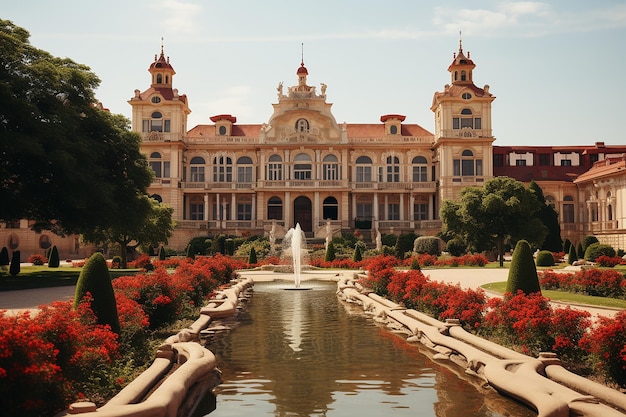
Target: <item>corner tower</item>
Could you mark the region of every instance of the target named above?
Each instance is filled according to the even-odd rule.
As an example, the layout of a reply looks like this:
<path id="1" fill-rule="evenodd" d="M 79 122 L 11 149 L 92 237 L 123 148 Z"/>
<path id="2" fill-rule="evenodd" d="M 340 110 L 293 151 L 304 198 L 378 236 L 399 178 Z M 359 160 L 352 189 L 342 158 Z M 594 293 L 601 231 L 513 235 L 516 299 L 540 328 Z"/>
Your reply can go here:
<path id="1" fill-rule="evenodd" d="M 177 189 L 183 177 L 183 155 L 185 147 L 184 139 L 187 131 L 187 119 L 191 111 L 188 105 L 187 96 L 179 93 L 177 89 L 173 88 L 173 78 L 176 73 L 169 60 L 165 55 L 162 44 L 160 55 L 155 54 L 154 60 L 147 69 L 150 74 L 150 87 L 143 91 L 136 89 L 133 96 L 128 102 L 132 107 L 132 130 L 140 134 L 142 139 L 141 150 L 147 157 L 150 166 L 154 172 L 155 176 L 151 185 L 148 190 L 151 196 L 173 207 L 176 213 L 182 213 L 183 204 Z"/>
<path id="2" fill-rule="evenodd" d="M 440 182 L 439 187 L 439 200 L 457 199 L 462 188 L 469 186 L 482 186 L 484 182 L 493 176 L 492 144 L 495 139 L 492 134 L 491 106 L 495 97 L 489 91 L 489 86 L 477 87 L 473 80 L 473 71 L 476 66 L 470 58 L 470 53 L 465 54 L 460 39 L 458 52 L 453 54 L 453 60 L 448 68 L 451 78 L 451 84 L 445 84 L 443 92 L 435 92 L 431 108 L 435 115 L 435 141 L 433 149 L 438 166 Z"/>

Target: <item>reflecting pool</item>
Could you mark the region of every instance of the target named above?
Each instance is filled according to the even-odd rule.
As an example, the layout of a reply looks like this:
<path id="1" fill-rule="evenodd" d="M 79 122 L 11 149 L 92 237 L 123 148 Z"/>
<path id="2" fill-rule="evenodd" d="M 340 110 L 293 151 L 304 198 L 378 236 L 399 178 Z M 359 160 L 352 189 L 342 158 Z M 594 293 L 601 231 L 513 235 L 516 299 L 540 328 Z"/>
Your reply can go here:
<path id="1" fill-rule="evenodd" d="M 332 282 L 306 281 L 301 285 L 309 291 L 284 291 L 294 283 L 276 281 L 271 283 L 255 283 L 254 293 L 236 319 L 222 324 L 232 329 L 206 339 L 206 346 L 216 355 L 223 382 L 214 390 L 216 409 L 210 413 L 211 417 L 268 415 L 281 416 L 410 416 L 428 417 L 537 416 L 533 412 L 483 386 L 482 380 L 464 375 L 461 369 L 431 361 L 427 349 L 407 343 L 405 337 L 377 324 L 362 312 L 362 307 L 341 302 L 335 294 L 337 285 Z"/>

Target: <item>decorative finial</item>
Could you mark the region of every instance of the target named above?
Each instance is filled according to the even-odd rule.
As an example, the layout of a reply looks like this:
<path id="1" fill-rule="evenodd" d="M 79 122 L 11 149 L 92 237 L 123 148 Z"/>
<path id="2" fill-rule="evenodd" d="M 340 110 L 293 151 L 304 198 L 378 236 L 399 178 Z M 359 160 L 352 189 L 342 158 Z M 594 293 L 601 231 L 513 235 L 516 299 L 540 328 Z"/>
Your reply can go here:
<path id="1" fill-rule="evenodd" d="M 301 44 L 301 65 L 304 66 L 303 53 L 303 41 Z"/>
<path id="2" fill-rule="evenodd" d="M 462 51 L 462 33 L 463 32 L 459 31 L 459 51 L 463 52 Z"/>
<path id="3" fill-rule="evenodd" d="M 161 55 L 164 55 L 164 39 L 165 38 L 161 37 Z"/>

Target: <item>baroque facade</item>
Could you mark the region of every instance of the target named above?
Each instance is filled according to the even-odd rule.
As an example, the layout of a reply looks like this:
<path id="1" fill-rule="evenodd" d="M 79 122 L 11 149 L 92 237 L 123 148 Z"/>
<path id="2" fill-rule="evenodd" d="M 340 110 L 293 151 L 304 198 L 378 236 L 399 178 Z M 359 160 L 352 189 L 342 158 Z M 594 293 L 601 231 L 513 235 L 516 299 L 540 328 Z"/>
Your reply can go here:
<path id="1" fill-rule="evenodd" d="M 434 235 L 442 229 L 438 213 L 443 200 L 456 198 L 465 186 L 481 186 L 493 176 L 509 176 L 526 183 L 534 180 L 542 188 L 547 202 L 559 212 L 562 238 L 577 242 L 590 233 L 616 248 L 626 248 L 626 169 L 624 165 L 625 146 L 610 146 L 600 142 L 587 146 L 496 146 L 492 129 L 492 104 L 495 99 L 488 86 L 479 87 L 474 84 L 474 63 L 460 44 L 448 68 L 450 82 L 433 95 L 434 133 L 419 125 L 404 123 L 405 115 L 384 113 L 374 124 L 337 123 L 327 98 L 327 85 L 309 86 L 307 79 L 309 73 L 303 62 L 296 68 L 294 85 L 276 87 L 277 99 L 269 120 L 259 124 L 238 124 L 235 115 L 221 114 L 210 117 L 212 123 L 188 129 L 187 120 L 191 111 L 187 96 L 174 88 L 174 69 L 162 48 L 149 67 L 150 86 L 142 92 L 139 88 L 128 102 L 132 108 L 132 129 L 142 136 L 141 146 L 156 176 L 148 190 L 150 195 L 174 208 L 175 231 L 169 243 L 172 248 L 182 251 L 192 237 L 219 234 L 281 236 L 298 222 L 309 237 L 336 236 L 344 231 L 360 232 L 366 240 L 374 240 L 379 233 Z M 94 248 L 82 247 L 77 236 L 62 238 L 48 233 L 36 234 L 29 229 L 27 220 L 0 224 L 0 242 L 12 250 L 21 250 L 23 259 L 34 253 L 43 253 L 50 244 L 58 245 L 62 258 L 83 258 Z"/>

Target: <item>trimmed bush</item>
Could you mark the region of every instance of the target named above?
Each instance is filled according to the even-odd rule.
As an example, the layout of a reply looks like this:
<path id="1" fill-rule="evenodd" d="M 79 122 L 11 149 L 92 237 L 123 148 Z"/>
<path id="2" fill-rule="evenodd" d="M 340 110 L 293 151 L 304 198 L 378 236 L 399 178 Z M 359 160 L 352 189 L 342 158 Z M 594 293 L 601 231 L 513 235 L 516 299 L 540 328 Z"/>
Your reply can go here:
<path id="1" fill-rule="evenodd" d="M 10 265 L 9 271 L 12 276 L 15 276 L 19 274 L 21 269 L 20 251 L 14 251 L 12 257 L 12 259 Z"/>
<path id="2" fill-rule="evenodd" d="M 362 261 L 363 257 L 363 252 L 365 248 L 365 244 L 361 241 L 359 241 L 355 244 L 354 249 L 353 260 L 354 262 L 358 262 Z"/>
<path id="3" fill-rule="evenodd" d="M 466 251 L 467 246 L 465 242 L 459 237 L 455 237 L 447 242 L 446 247 L 446 251 L 451 255 L 457 257 L 464 255 Z"/>
<path id="4" fill-rule="evenodd" d="M 193 259 L 195 259 L 195 257 L 192 245 L 190 243 L 187 247 L 186 254 L 186 258 Z"/>
<path id="5" fill-rule="evenodd" d="M 422 236 L 415 239 L 414 244 L 414 252 L 420 254 L 428 254 L 436 256 L 441 254 L 442 239 L 432 236 Z"/>
<path id="6" fill-rule="evenodd" d="M 583 252 L 584 253 L 590 245 L 595 243 L 599 243 L 599 241 L 596 236 L 590 235 L 588 235 L 584 237 L 581 243 Z"/>
<path id="7" fill-rule="evenodd" d="M 3 268 L 9 265 L 10 265 L 10 260 L 8 252 L 8 250 L 5 245 L 0 251 L 0 268 Z"/>
<path id="8" fill-rule="evenodd" d="M 335 249 L 332 241 L 330 241 L 327 246 L 327 247 L 324 260 L 327 262 L 332 262 L 336 257 Z"/>
<path id="9" fill-rule="evenodd" d="M 98 324 L 110 325 L 112 331 L 119 334 L 120 330 L 120 326 L 114 292 L 105 258 L 101 253 L 95 252 L 87 261 L 83 267 L 78 279 L 76 286 L 74 302 L 74 309 L 77 309 L 88 293 L 91 298 L 91 308 L 97 319 Z"/>
<path id="10" fill-rule="evenodd" d="M 570 245 L 567 262 L 568 260 L 568 264 L 572 265 L 574 262 L 578 261 L 578 257 L 576 253 L 576 249 L 574 245 Z"/>
<path id="11" fill-rule="evenodd" d="M 159 251 L 159 255 L 158 253 L 159 260 L 164 260 L 166 259 L 166 255 L 165 248 L 162 246 L 160 246 Z"/>
<path id="12" fill-rule="evenodd" d="M 555 264 L 553 253 L 547 250 L 543 250 L 539 252 L 538 253 L 536 259 L 536 265 L 539 266 L 554 266 Z"/>
<path id="13" fill-rule="evenodd" d="M 258 263 L 256 251 L 254 247 L 251 247 L 249 257 L 249 261 L 247 262 L 251 265 L 257 264 Z"/>
<path id="14" fill-rule="evenodd" d="M 509 270 L 506 291 L 514 295 L 520 290 L 528 295 L 534 293 L 541 292 L 536 267 L 530 247 L 529 243 L 525 240 L 521 240 L 516 244 Z"/>
<path id="15" fill-rule="evenodd" d="M 404 259 L 406 253 L 412 251 L 414 247 L 414 243 L 418 236 L 414 233 L 404 233 L 399 235 L 395 245 L 396 255 L 399 259 Z"/>
<path id="16" fill-rule="evenodd" d="M 583 247 L 582 242 L 579 242 L 577 246 L 576 252 L 577 250 L 577 255 L 578 259 L 584 259 L 584 252 L 585 254 Z"/>
<path id="17" fill-rule="evenodd" d="M 53 245 L 50 251 L 50 253 L 48 261 L 48 267 L 51 268 L 58 268 L 60 265 L 60 261 L 58 251 L 56 245 Z"/>
<path id="18" fill-rule="evenodd" d="M 615 257 L 616 253 L 612 246 L 596 242 L 591 244 L 586 248 L 585 252 L 584 259 L 592 262 L 596 261 L 597 258 L 601 256 Z"/>
<path id="19" fill-rule="evenodd" d="M 417 257 L 413 257 L 411 261 L 411 264 L 410 269 L 412 270 L 416 270 L 421 271 L 421 267 L 419 262 L 419 258 Z"/>
<path id="20" fill-rule="evenodd" d="M 570 249 L 572 245 L 571 241 L 569 239 L 565 239 L 563 246 L 563 249 L 564 253 L 569 253 Z"/>
<path id="21" fill-rule="evenodd" d="M 231 256 L 234 254 L 235 248 L 235 240 L 231 238 L 227 238 L 225 242 L 226 244 L 225 249 L 226 247 L 226 254 L 230 256 Z"/>

